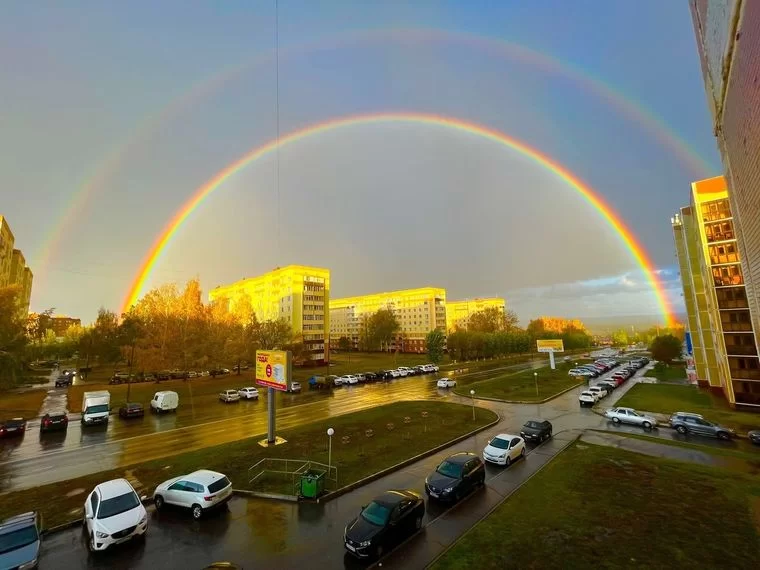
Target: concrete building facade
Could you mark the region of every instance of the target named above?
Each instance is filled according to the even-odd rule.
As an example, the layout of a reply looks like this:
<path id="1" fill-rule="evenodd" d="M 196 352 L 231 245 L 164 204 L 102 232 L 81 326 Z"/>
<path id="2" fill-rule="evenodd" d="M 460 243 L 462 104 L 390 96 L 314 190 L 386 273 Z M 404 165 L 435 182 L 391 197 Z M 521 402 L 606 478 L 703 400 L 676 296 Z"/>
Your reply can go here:
<path id="1" fill-rule="evenodd" d="M 33 275 L 26 263 L 25 258 L 21 250 L 15 248 L 15 237 L 5 217 L 0 214 L 0 288 L 14 285 L 20 288 L 19 308 L 25 317 L 28 313 L 31 299 Z"/>
<path id="2" fill-rule="evenodd" d="M 447 331 L 452 332 L 457 328 L 466 329 L 470 318 L 474 314 L 483 310 L 491 308 L 496 308 L 503 316 L 506 311 L 506 301 L 502 298 L 476 298 L 471 299 L 451 301 L 447 300 L 446 305 L 446 311 Z"/>

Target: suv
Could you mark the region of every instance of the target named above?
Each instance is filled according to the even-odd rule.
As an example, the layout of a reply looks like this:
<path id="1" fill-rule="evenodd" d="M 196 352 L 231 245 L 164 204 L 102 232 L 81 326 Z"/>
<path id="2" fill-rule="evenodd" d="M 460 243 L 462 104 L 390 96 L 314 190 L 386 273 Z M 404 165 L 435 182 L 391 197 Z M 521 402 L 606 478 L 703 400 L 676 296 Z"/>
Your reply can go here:
<path id="1" fill-rule="evenodd" d="M 30 512 L 12 517 L 0 522 L 0 543 L 2 547 L 0 551 L 0 568 L 21 568 L 28 569 L 37 568 L 41 539 L 39 529 L 39 520 L 36 512 Z"/>
<path id="2" fill-rule="evenodd" d="M 694 433 L 692 434 L 714 437 L 723 440 L 730 440 L 734 434 L 734 430 L 725 427 L 708 421 L 698 414 L 682 412 L 677 412 L 670 417 L 670 424 L 678 433 L 683 434 Z"/>
<path id="3" fill-rule="evenodd" d="M 55 387 L 66 387 L 72 385 L 73 381 L 73 375 L 60 375 L 55 381 Z"/>
<path id="4" fill-rule="evenodd" d="M 240 400 L 240 395 L 237 390 L 228 389 L 224 391 L 219 394 L 219 400 L 225 403 L 236 402 Z"/>

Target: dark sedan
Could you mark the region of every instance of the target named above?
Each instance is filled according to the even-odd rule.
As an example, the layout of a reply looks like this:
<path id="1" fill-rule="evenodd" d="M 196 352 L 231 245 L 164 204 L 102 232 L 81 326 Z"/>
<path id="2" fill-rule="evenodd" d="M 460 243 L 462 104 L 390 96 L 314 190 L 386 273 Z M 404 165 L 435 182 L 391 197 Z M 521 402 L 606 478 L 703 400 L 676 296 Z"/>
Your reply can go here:
<path id="1" fill-rule="evenodd" d="M 456 502 L 473 490 L 483 485 L 485 481 L 485 467 L 479 456 L 466 452 L 461 452 L 446 458 L 425 480 L 425 491 L 432 498 L 442 501 L 449 501 Z"/>
<path id="2" fill-rule="evenodd" d="M 55 381 L 55 387 L 66 387 L 72 385 L 73 381 L 73 376 L 69 375 L 60 375 Z"/>
<path id="3" fill-rule="evenodd" d="M 525 423 L 521 429 L 520 436 L 527 441 L 538 442 L 542 442 L 552 437 L 553 426 L 549 421 L 543 420 L 530 420 Z"/>
<path id="4" fill-rule="evenodd" d="M 127 419 L 125 418 L 144 417 L 144 409 L 141 403 L 127 403 L 122 405 L 119 409 L 119 417 Z"/>
<path id="5" fill-rule="evenodd" d="M 13 418 L 0 423 L 0 437 L 19 435 L 23 435 L 26 430 L 26 420 L 22 418 Z"/>
<path id="6" fill-rule="evenodd" d="M 66 411 L 58 412 L 47 413 L 42 417 L 40 425 L 40 432 L 45 433 L 51 431 L 63 431 L 67 430 L 69 420 Z"/>
<path id="7" fill-rule="evenodd" d="M 756 445 L 760 445 L 760 430 L 753 430 L 748 433 L 748 436 L 751 442 Z"/>
<path id="8" fill-rule="evenodd" d="M 349 552 L 360 558 L 379 558 L 394 547 L 421 529 L 425 511 L 425 501 L 415 492 L 408 490 L 391 490 L 380 495 L 362 509 L 359 515 L 346 526 L 344 532 L 344 545 Z"/>

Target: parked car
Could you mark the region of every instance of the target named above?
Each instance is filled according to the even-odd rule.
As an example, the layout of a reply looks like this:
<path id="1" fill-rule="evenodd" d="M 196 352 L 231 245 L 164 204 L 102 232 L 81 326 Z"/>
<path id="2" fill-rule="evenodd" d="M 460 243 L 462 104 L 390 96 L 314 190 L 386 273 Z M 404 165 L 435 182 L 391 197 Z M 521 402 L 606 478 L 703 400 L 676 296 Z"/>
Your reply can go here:
<path id="1" fill-rule="evenodd" d="M 525 442 L 522 437 L 508 434 L 500 434 L 489 440 L 483 452 L 483 459 L 487 462 L 499 465 L 509 466 L 515 460 L 525 456 Z"/>
<path id="2" fill-rule="evenodd" d="M 177 392 L 171 391 L 159 391 L 155 393 L 153 398 L 150 402 L 151 411 L 158 413 L 167 412 L 176 412 L 179 401 L 179 396 Z"/>
<path id="3" fill-rule="evenodd" d="M 604 416 L 613 421 L 613 423 L 625 423 L 642 426 L 646 429 L 650 429 L 657 426 L 657 422 L 654 417 L 640 413 L 631 408 L 617 407 L 606 411 Z"/>
<path id="4" fill-rule="evenodd" d="M 457 385 L 456 380 L 451 379 L 447 378 L 441 378 L 437 380 L 437 387 L 440 388 L 451 388 L 456 386 Z"/>
<path id="5" fill-rule="evenodd" d="M 94 551 L 102 551 L 115 544 L 119 544 L 144 535 L 147 530 L 147 512 L 134 489 L 126 479 L 117 479 L 98 484 L 85 500 L 84 507 L 84 521 L 83 526 L 87 535 L 88 547 Z"/>
<path id="6" fill-rule="evenodd" d="M 0 522 L 0 568 L 26 570 L 37 568 L 41 543 L 40 524 L 38 515 L 35 511 L 22 514 L 11 517 Z"/>
<path id="7" fill-rule="evenodd" d="M 55 381 L 55 387 L 66 387 L 72 385 L 74 376 L 70 375 L 60 375 Z"/>
<path id="8" fill-rule="evenodd" d="M 435 471 L 426 477 L 425 484 L 425 491 L 431 498 L 443 501 L 450 501 L 457 502 L 473 490 L 485 484 L 485 467 L 483 462 L 477 455 L 467 452 L 459 452 L 447 458 L 437 466 Z"/>
<path id="9" fill-rule="evenodd" d="M 607 396 L 607 392 L 600 387 L 596 385 L 592 386 L 591 386 L 585 390 L 596 396 L 597 400 L 600 400 Z"/>
<path id="10" fill-rule="evenodd" d="M 597 397 L 592 393 L 588 391 L 582 391 L 579 395 L 578 399 L 581 407 L 586 406 L 593 406 L 597 401 Z"/>
<path id="11" fill-rule="evenodd" d="M 599 382 L 594 386 L 599 388 L 602 390 L 608 395 L 612 393 L 616 387 L 616 385 L 612 382 L 602 381 L 604 382 Z"/>
<path id="12" fill-rule="evenodd" d="M 421 529 L 425 511 L 425 502 L 416 492 L 409 490 L 390 490 L 380 495 L 361 509 L 360 515 L 348 523 L 344 530 L 344 546 L 352 554 L 360 558 L 380 558 L 385 553 Z"/>
<path id="13" fill-rule="evenodd" d="M 542 442 L 552 437 L 553 427 L 549 421 L 545 420 L 529 420 L 521 428 L 520 436 L 527 441 L 535 441 Z"/>
<path id="14" fill-rule="evenodd" d="M 236 402 L 240 400 L 240 395 L 237 390 L 229 389 L 219 393 L 219 400 L 225 403 Z"/>
<path id="15" fill-rule="evenodd" d="M 377 379 L 378 378 L 376 374 L 372 372 L 365 372 L 367 373 L 363 373 L 363 374 L 365 381 L 372 381 Z"/>
<path id="16" fill-rule="evenodd" d="M 23 435 L 26 430 L 26 419 L 18 417 L 0 422 L 0 437 L 5 437 Z"/>
<path id="17" fill-rule="evenodd" d="M 198 520 L 209 510 L 226 504 L 232 496 L 232 486 L 230 481 L 224 474 L 208 470 L 199 470 L 189 474 L 172 478 L 158 485 L 154 493 L 153 498 L 156 509 L 160 510 L 167 504 L 190 509 L 193 518 Z"/>
<path id="18" fill-rule="evenodd" d="M 119 417 L 126 419 L 131 418 L 144 416 L 144 409 L 142 403 L 132 402 L 130 403 L 126 403 L 121 405 L 119 409 Z"/>
<path id="19" fill-rule="evenodd" d="M 293 393 L 298 392 L 300 392 L 302 388 L 300 383 L 295 381 L 290 382 L 290 387 L 288 391 Z"/>
<path id="20" fill-rule="evenodd" d="M 702 416 L 698 414 L 683 412 L 677 412 L 670 417 L 670 426 L 681 434 L 687 434 L 691 433 L 697 435 L 709 436 L 724 440 L 729 440 L 735 435 L 734 430 L 709 421 Z"/>
<path id="21" fill-rule="evenodd" d="M 66 411 L 58 411 L 54 412 L 48 412 L 41 418 L 40 427 L 40 433 L 46 433 L 50 431 L 66 431 L 68 426 L 68 416 Z"/>
<path id="22" fill-rule="evenodd" d="M 751 442 L 752 443 L 756 445 L 760 445 L 760 430 L 753 430 L 749 432 L 748 433 L 748 437 Z"/>
<path id="23" fill-rule="evenodd" d="M 256 387 L 245 387 L 238 390 L 238 393 L 242 399 L 253 400 L 257 400 L 259 397 L 259 393 Z"/>

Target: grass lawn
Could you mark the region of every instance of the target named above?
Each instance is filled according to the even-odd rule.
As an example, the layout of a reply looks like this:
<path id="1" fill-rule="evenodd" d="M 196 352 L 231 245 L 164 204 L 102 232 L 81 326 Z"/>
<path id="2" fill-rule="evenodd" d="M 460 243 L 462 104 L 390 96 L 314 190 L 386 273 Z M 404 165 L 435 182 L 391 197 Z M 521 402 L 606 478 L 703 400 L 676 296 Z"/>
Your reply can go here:
<path id="1" fill-rule="evenodd" d="M 652 377 L 664 382 L 687 382 L 687 377 L 685 365 L 681 364 L 666 365 L 662 364 L 658 364 L 643 375 L 647 377 Z"/>
<path id="2" fill-rule="evenodd" d="M 4 393 L 0 394 L 0 420 L 16 417 L 21 417 L 29 419 L 38 417 L 41 406 L 47 394 L 47 390 L 42 389 L 40 390 L 30 390 L 18 393 Z"/>
<path id="3" fill-rule="evenodd" d="M 560 455 L 483 521 L 471 529 L 433 566 L 433 570 L 525 568 L 557 569 L 574 568 L 752 568 L 757 566 L 757 553 L 760 548 L 760 482 L 758 478 L 723 470 L 645 456 L 616 449 L 582 443 L 574 445 Z"/>
<path id="4" fill-rule="evenodd" d="M 617 406 L 631 407 L 639 410 L 666 414 L 670 414 L 678 411 L 698 413 L 703 415 L 708 419 L 735 429 L 741 433 L 745 433 L 749 430 L 756 429 L 760 426 L 760 414 L 732 410 L 724 400 L 692 385 L 636 384 L 617 402 Z"/>
<path id="5" fill-rule="evenodd" d="M 489 410 L 476 407 L 476 421 L 472 420 L 472 407 L 438 402 L 400 402 L 355 413 L 339 416 L 277 433 L 288 442 L 267 450 L 257 443 L 263 436 L 183 454 L 30 489 L 0 495 L 0 520 L 17 513 L 33 510 L 41 510 L 46 528 L 80 518 L 83 499 L 97 483 L 116 477 L 125 477 L 132 481 L 139 493 L 151 495 L 156 485 L 169 478 L 201 468 L 219 470 L 229 476 L 235 488 L 248 489 L 248 469 L 263 458 L 281 458 L 309 460 L 327 463 L 328 443 L 326 433 L 327 427 L 333 427 L 332 464 L 338 467 L 338 484 L 342 487 L 494 421 L 497 416 Z M 368 429 L 375 431 L 372 437 L 365 435 Z M 343 436 L 350 437 L 349 443 L 343 443 Z M 388 429 L 389 422 L 394 424 L 393 430 Z"/>
<path id="6" fill-rule="evenodd" d="M 568 376 L 568 371 L 575 365 L 571 363 L 558 363 L 556 369 L 552 370 L 548 367 L 502 375 L 494 378 L 466 384 L 466 389 L 459 387 L 454 391 L 460 395 L 469 396 L 470 389 L 476 391 L 475 397 L 483 397 L 515 401 L 542 401 L 578 384 L 581 380 Z M 537 372 L 537 378 L 533 374 Z M 536 378 L 538 386 L 536 388 Z"/>

